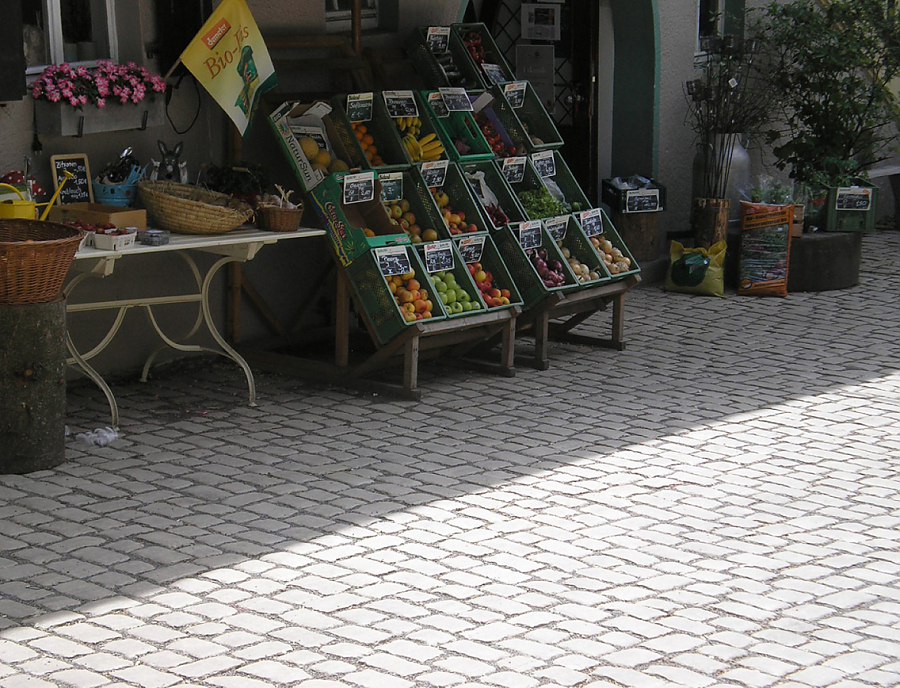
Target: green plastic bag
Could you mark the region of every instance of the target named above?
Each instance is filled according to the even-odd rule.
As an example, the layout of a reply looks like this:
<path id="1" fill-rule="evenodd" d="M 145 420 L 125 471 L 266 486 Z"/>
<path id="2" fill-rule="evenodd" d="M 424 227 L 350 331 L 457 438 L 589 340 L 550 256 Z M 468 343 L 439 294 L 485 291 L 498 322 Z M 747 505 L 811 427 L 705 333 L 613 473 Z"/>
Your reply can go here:
<path id="1" fill-rule="evenodd" d="M 724 266 L 726 251 L 726 244 L 723 240 L 714 244 L 708 249 L 702 248 L 685 248 L 680 242 L 672 241 L 670 248 L 670 262 L 665 281 L 665 291 L 700 294 L 724 297 Z"/>

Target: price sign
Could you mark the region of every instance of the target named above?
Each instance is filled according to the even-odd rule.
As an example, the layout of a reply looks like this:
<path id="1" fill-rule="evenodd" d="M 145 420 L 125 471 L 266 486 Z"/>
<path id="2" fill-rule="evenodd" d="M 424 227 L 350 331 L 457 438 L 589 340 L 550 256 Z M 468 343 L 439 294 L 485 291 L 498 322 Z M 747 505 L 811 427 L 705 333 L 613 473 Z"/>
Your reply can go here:
<path id="1" fill-rule="evenodd" d="M 659 189 L 640 189 L 638 190 L 628 190 L 625 192 L 626 196 L 626 205 L 625 212 L 629 213 L 656 212 L 660 210 L 660 204 Z"/>
<path id="2" fill-rule="evenodd" d="M 503 88 L 505 97 L 506 97 L 512 108 L 519 108 L 523 106 L 525 97 L 527 82 L 521 81 L 514 82 L 505 84 Z"/>
<path id="3" fill-rule="evenodd" d="M 584 211 L 579 214 L 579 220 L 585 234 L 587 237 L 603 234 L 603 221 L 600 209 L 593 209 Z"/>
<path id="4" fill-rule="evenodd" d="M 381 200 L 386 201 L 401 200 L 403 197 L 403 172 L 394 172 L 392 173 L 382 173 L 379 177 L 382 187 Z"/>
<path id="5" fill-rule="evenodd" d="M 394 118 L 405 117 L 419 117 L 418 109 L 413 92 L 409 90 L 403 91 L 383 91 L 384 101 L 390 117 Z"/>
<path id="6" fill-rule="evenodd" d="M 556 172 L 555 157 L 554 151 L 550 150 L 535 153 L 531 155 L 532 163 L 542 178 L 555 176 Z"/>
<path id="7" fill-rule="evenodd" d="M 373 111 L 374 99 L 374 93 L 370 92 L 364 93 L 347 94 L 347 115 L 350 122 L 362 122 L 371 120 Z"/>
<path id="8" fill-rule="evenodd" d="M 505 178 L 508 183 L 512 184 L 521 182 L 524 178 L 527 161 L 527 156 L 518 156 L 514 157 L 509 157 L 504 159 L 502 167 L 502 171 Z"/>
<path id="9" fill-rule="evenodd" d="M 426 35 L 426 43 L 431 52 L 436 53 L 443 53 L 448 51 L 449 47 L 450 27 L 444 26 L 433 26 L 427 28 Z"/>
<path id="10" fill-rule="evenodd" d="M 558 216 L 556 217 L 544 219 L 544 224 L 549 233 L 555 241 L 560 241 L 565 238 L 566 234 L 569 216 Z"/>
<path id="11" fill-rule="evenodd" d="M 518 229 L 518 238 L 520 245 L 523 249 L 527 249 L 540 247 L 542 243 L 541 220 L 533 220 L 520 223 Z"/>
<path id="12" fill-rule="evenodd" d="M 389 276 L 403 274 L 410 272 L 410 259 L 405 246 L 390 246 L 375 249 L 376 258 L 381 273 L 385 276 Z"/>
<path id="13" fill-rule="evenodd" d="M 65 204 L 79 202 L 94 202 L 90 171 L 88 161 L 88 156 L 84 154 L 68 154 L 64 155 L 53 155 L 50 160 L 53 174 L 54 190 L 58 188 L 64 178 L 64 171 L 71 173 L 73 177 L 68 179 L 58 196 L 58 204 Z"/>
<path id="14" fill-rule="evenodd" d="M 450 112 L 440 92 L 434 92 L 429 94 L 428 95 L 428 102 L 434 113 L 438 118 L 444 118 L 449 116 Z"/>
<path id="15" fill-rule="evenodd" d="M 448 171 L 449 161 L 446 160 L 442 161 L 435 161 L 422 163 L 420 171 L 427 186 L 432 187 L 440 187 L 444 185 Z"/>
<path id="16" fill-rule="evenodd" d="M 457 245 L 463 260 L 466 264 L 476 263 L 480 261 L 484 250 L 485 240 L 484 236 L 468 237 L 459 240 Z"/>
<path id="17" fill-rule="evenodd" d="M 451 111 L 473 111 L 473 104 L 464 88 L 442 88 L 438 89 L 442 96 L 448 110 Z"/>
<path id="18" fill-rule="evenodd" d="M 441 271 L 452 270 L 454 266 L 454 258 L 451 240 L 446 240 L 425 245 L 423 250 L 425 259 L 426 268 L 429 273 Z"/>
<path id="19" fill-rule="evenodd" d="M 343 192 L 343 204 L 349 204 L 357 203 L 374 200 L 375 195 L 375 186 L 374 171 L 355 174 L 349 174 L 344 177 Z"/>
<path id="20" fill-rule="evenodd" d="M 855 186 L 853 187 L 841 187 L 836 190 L 835 210 L 869 211 L 871 205 L 872 192 L 871 188 Z"/>
<path id="21" fill-rule="evenodd" d="M 508 80 L 502 68 L 500 65 L 489 63 L 483 63 L 481 66 L 486 75 L 493 84 L 501 84 L 507 82 Z"/>

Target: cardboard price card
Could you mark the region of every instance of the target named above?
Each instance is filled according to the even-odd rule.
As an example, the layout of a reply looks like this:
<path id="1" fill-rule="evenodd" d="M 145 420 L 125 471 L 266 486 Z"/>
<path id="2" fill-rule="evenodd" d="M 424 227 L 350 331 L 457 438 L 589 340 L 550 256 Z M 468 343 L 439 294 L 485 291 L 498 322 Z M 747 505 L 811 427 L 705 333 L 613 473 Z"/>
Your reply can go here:
<path id="1" fill-rule="evenodd" d="M 637 190 L 626 190 L 626 205 L 625 212 L 630 213 L 655 212 L 661 210 L 660 205 L 659 189 L 641 189 Z"/>
<path id="2" fill-rule="evenodd" d="M 379 177 L 382 186 L 381 201 L 388 201 L 401 200 L 403 197 L 403 172 L 394 172 L 392 173 L 382 173 Z"/>
<path id="3" fill-rule="evenodd" d="M 853 187 L 841 187 L 837 189 L 836 193 L 835 210 L 868 211 L 871 206 L 872 191 L 871 188 L 855 186 Z"/>
<path id="4" fill-rule="evenodd" d="M 444 185 L 448 173 L 449 161 L 446 160 L 442 161 L 435 161 L 422 163 L 420 170 L 427 187 L 440 187 Z"/>
<path id="5" fill-rule="evenodd" d="M 430 273 L 441 271 L 453 270 L 454 265 L 454 260 L 452 244 L 451 240 L 446 240 L 425 245 L 423 249 L 425 258 L 426 270 Z"/>
<path id="6" fill-rule="evenodd" d="M 435 54 L 447 52 L 449 48 L 450 30 L 450 26 L 432 26 L 427 28 L 426 33 L 426 43 L 429 49 Z"/>
<path id="7" fill-rule="evenodd" d="M 435 116 L 439 118 L 444 118 L 449 116 L 450 112 L 440 92 L 434 92 L 429 94 L 428 95 L 428 102 Z"/>
<path id="8" fill-rule="evenodd" d="M 548 232 L 555 241 L 560 241 L 564 239 L 566 235 L 569 216 L 558 216 L 556 217 L 544 219 L 544 224 Z"/>
<path id="9" fill-rule="evenodd" d="M 375 249 L 376 259 L 381 273 L 385 276 L 399 275 L 408 273 L 411 269 L 410 259 L 405 246 L 390 246 Z"/>
<path id="10" fill-rule="evenodd" d="M 542 232 L 541 234 L 542 223 L 539 219 L 520 223 L 518 227 L 518 238 L 520 246 L 524 249 L 528 249 L 540 247 L 542 243 Z"/>
<path id="11" fill-rule="evenodd" d="M 508 81 L 508 80 L 501 66 L 496 64 L 488 63 L 483 63 L 481 66 L 484 72 L 493 84 L 502 84 Z"/>
<path id="12" fill-rule="evenodd" d="M 358 203 L 373 200 L 375 195 L 375 186 L 374 171 L 355 174 L 349 174 L 344 177 L 343 184 L 343 204 L 349 204 Z"/>
<path id="13" fill-rule="evenodd" d="M 464 88 L 455 88 L 441 87 L 439 91 L 449 111 L 473 111 L 473 104 Z"/>
<path id="14" fill-rule="evenodd" d="M 374 103 L 374 93 L 370 92 L 364 93 L 347 94 L 347 116 L 350 122 L 364 122 L 372 119 Z"/>
<path id="15" fill-rule="evenodd" d="M 539 152 L 531 154 L 532 163 L 542 178 L 556 176 L 555 153 L 551 150 Z"/>
<path id="16" fill-rule="evenodd" d="M 503 159 L 502 170 L 503 174 L 507 182 L 511 184 L 518 183 L 524 179 L 527 160 L 527 156 L 516 156 Z"/>
<path id="17" fill-rule="evenodd" d="M 505 96 L 512 107 L 517 109 L 523 106 L 526 92 L 527 82 L 523 81 L 518 81 L 505 84 L 503 88 Z"/>
<path id="18" fill-rule="evenodd" d="M 579 221 L 586 236 L 589 237 L 599 235 L 603 233 L 603 221 L 600 209 L 593 209 L 584 211 L 579 214 Z"/>
<path id="19" fill-rule="evenodd" d="M 485 239 L 484 235 L 476 237 L 467 237 L 459 240 L 457 246 L 464 262 L 468 264 L 476 263 L 480 261 L 484 251 Z"/>
<path id="20" fill-rule="evenodd" d="M 402 91 L 384 91 L 383 94 L 384 101 L 390 117 L 394 118 L 407 117 L 418 117 L 419 113 L 413 91 L 408 90 Z"/>

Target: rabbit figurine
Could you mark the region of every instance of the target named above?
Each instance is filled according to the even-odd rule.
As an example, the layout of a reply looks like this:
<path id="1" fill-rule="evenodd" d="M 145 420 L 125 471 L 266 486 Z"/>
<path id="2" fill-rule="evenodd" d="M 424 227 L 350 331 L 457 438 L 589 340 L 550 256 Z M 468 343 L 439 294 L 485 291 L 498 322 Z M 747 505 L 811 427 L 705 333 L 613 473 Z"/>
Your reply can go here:
<path id="1" fill-rule="evenodd" d="M 182 177 L 186 177 L 186 167 L 182 168 L 179 164 L 179 158 L 183 149 L 183 142 L 178 142 L 171 151 L 169 150 L 165 142 L 158 139 L 158 147 L 162 157 L 158 170 L 156 170 L 157 178 L 170 181 L 183 181 Z"/>

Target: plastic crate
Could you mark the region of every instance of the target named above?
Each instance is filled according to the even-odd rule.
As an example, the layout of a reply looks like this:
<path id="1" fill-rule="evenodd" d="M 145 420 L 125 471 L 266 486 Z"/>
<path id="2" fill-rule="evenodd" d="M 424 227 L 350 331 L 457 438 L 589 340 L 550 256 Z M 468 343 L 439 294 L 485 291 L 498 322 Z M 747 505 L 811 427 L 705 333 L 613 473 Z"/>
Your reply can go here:
<path id="1" fill-rule="evenodd" d="M 444 145 L 445 150 L 452 161 L 463 162 L 493 159 L 493 152 L 471 113 L 463 111 L 453 111 L 446 117 L 441 118 L 437 116 L 428 101 L 429 95 L 437 91 L 422 91 L 421 95 L 427 114 Z M 459 152 L 454 141 L 460 138 L 469 148 L 469 152 L 464 154 Z"/>
<path id="2" fill-rule="evenodd" d="M 446 312 L 440 302 L 433 301 L 432 318 L 422 321 L 406 321 L 389 288 L 385 277 L 378 267 L 374 248 L 345 268 L 346 274 L 375 333 L 378 345 L 384 345 L 404 331 L 406 327 L 417 322 L 431 322 L 446 319 Z M 421 284 L 425 284 L 430 296 L 433 292 L 433 286 L 417 253 L 411 245 L 404 247 L 410 260 L 410 264 Z"/>
<path id="3" fill-rule="evenodd" d="M 556 169 L 556 173 L 552 178 L 560 189 L 569 208 L 569 212 L 578 212 L 593 208 L 593 206 L 574 176 L 564 159 L 560 151 L 554 149 L 553 153 Z M 576 202 L 581 207 L 575 207 Z M 546 184 L 547 178 L 542 179 Z"/>
<path id="4" fill-rule="evenodd" d="M 510 226 L 506 226 L 494 235 L 498 251 L 521 295 L 524 309 L 528 310 L 554 292 L 574 290 L 578 285 L 576 279 L 554 241 L 547 232 L 542 226 L 542 248 L 546 248 L 551 259 L 559 260 L 562 264 L 566 283 L 557 287 L 548 287 L 539 276 L 527 253 L 520 245 L 516 235 Z"/>
<path id="5" fill-rule="evenodd" d="M 459 166 L 464 178 L 466 173 L 484 172 L 485 181 L 498 200 L 500 206 L 510 222 L 517 223 L 527 219 L 512 191 L 493 161 L 481 161 L 463 164 Z M 477 194 L 473 188 L 473 195 L 482 207 L 484 217 L 488 227 L 491 232 L 498 230 L 504 225 L 496 225 Z"/>
<path id="6" fill-rule="evenodd" d="M 560 248 L 564 247 L 569 250 L 571 255 L 579 261 L 598 273 L 599 278 L 578 283 L 578 288 L 589 288 L 611 281 L 611 275 L 591 243 L 582 230 L 574 216 L 568 215 L 565 227 L 565 234 L 561 242 L 557 244 Z"/>
<path id="7" fill-rule="evenodd" d="M 445 142 L 440 136 L 440 132 L 434 124 L 434 119 L 430 115 L 430 110 L 426 105 L 423 99 L 418 92 L 414 92 L 414 96 L 416 101 L 419 113 L 419 132 L 415 137 L 418 141 L 429 135 L 434 134 L 435 138 L 443 145 L 444 150 L 436 160 L 449 160 L 450 156 Z M 410 155 L 402 141 L 407 132 L 405 131 L 400 131 L 395 122 L 391 120 L 398 137 L 400 138 L 401 147 L 406 161 L 408 165 L 418 164 L 426 161 L 419 159 L 414 159 Z"/>
<path id="8" fill-rule="evenodd" d="M 500 120 L 508 131 L 517 146 L 522 145 L 528 153 L 560 148 L 564 143 L 554 121 L 545 108 L 533 87 L 526 81 L 525 95 L 523 105 L 518 108 L 513 108 L 505 96 L 502 86 L 494 86 L 489 90 L 495 97 L 494 108 Z M 534 143 L 532 136 L 537 137 L 542 143 Z"/>
<path id="9" fill-rule="evenodd" d="M 504 146 L 502 152 L 495 152 L 491 147 L 492 157 L 497 158 L 503 158 L 515 155 L 525 155 L 526 150 L 521 142 L 525 136 L 524 132 L 514 130 L 521 126 L 514 120 L 507 118 L 505 122 L 501 120 L 493 105 L 488 105 L 472 117 L 481 131 L 481 117 L 486 118 L 494 128 Z M 480 95 L 470 93 L 470 99 L 474 104 Z M 513 129 L 512 133 L 507 129 L 507 125 Z"/>
<path id="10" fill-rule="evenodd" d="M 346 94 L 342 94 L 333 97 L 330 101 L 332 108 L 330 115 L 336 133 L 348 156 L 347 164 L 352 168 L 368 169 L 367 161 L 353 130 L 352 126 L 346 114 Z"/>
<path id="11" fill-rule="evenodd" d="M 499 306 L 487 307 L 491 311 L 501 310 L 517 306 L 522 306 L 524 302 L 515 283 L 500 254 L 496 244 L 490 236 L 485 236 L 483 252 L 480 261 L 482 268 L 493 276 L 492 283 L 493 288 L 506 289 L 511 293 L 509 297 L 510 303 Z M 453 238 L 458 248 L 460 243 L 467 238 L 463 236 Z"/>
<path id="12" fill-rule="evenodd" d="M 447 76 L 447 72 L 440 63 L 440 59 L 429 49 L 426 43 L 426 27 L 419 27 L 414 33 L 406 51 L 416 71 L 429 88 L 451 87 L 464 88 L 468 90 L 484 90 L 485 84 L 478 69 L 468 56 L 467 50 L 451 29 L 448 51 L 453 63 L 457 68 L 460 75 L 459 79 L 452 79 Z"/>
<path id="13" fill-rule="evenodd" d="M 457 283 L 469 296 L 471 301 L 478 304 L 478 309 L 468 311 L 462 310 L 457 312 L 450 310 L 453 308 L 452 304 L 444 305 L 430 274 L 429 281 L 432 285 L 430 293 L 432 302 L 441 303 L 447 318 L 458 318 L 486 312 L 487 307 L 480 295 L 480 291 L 476 286 L 454 242 L 448 241 L 454 255 L 454 264 L 452 269 L 446 272 L 453 274 Z M 425 244 L 420 244 L 416 248 L 423 265 L 425 260 L 424 254 Z"/>
<path id="14" fill-rule="evenodd" d="M 485 88 L 489 87 L 495 83 L 485 73 L 481 67 L 472 57 L 465 45 L 465 37 L 471 32 L 477 32 L 481 38 L 484 51 L 484 62 L 498 65 L 504 74 L 504 82 L 515 81 L 515 74 L 484 23 L 458 23 L 451 25 L 451 31 L 459 40 L 465 52 L 465 56 L 477 70 Z"/>
<path id="15" fill-rule="evenodd" d="M 537 191 L 544 189 L 549 193 L 542 179 L 529 159 L 526 160 L 525 173 L 523 179 L 519 182 L 508 184 L 525 218 L 535 220 L 545 218 L 531 216 L 519 198 L 519 194 L 528 191 Z M 499 174 L 503 176 L 501 161 L 494 161 Z M 547 217 L 557 216 L 564 213 L 553 213 Z"/>
<path id="16" fill-rule="evenodd" d="M 444 185 L 439 189 L 447 194 L 450 200 L 448 205 L 456 212 L 462 211 L 470 224 L 475 224 L 479 227 L 479 231 L 456 235 L 451 234 L 447 225 L 444 221 L 442 211 L 430 190 L 425 183 L 419 174 L 420 184 L 417 189 L 423 197 L 423 204 L 432 215 L 434 224 L 440 238 L 445 239 L 457 236 L 468 236 L 488 233 L 492 225 L 489 219 L 485 216 L 481 205 L 474 195 L 471 188 L 462 171 L 458 165 L 451 163 L 448 167 Z"/>
<path id="17" fill-rule="evenodd" d="M 436 211 L 431 195 L 416 167 L 414 166 L 395 173 L 403 174 L 403 197 L 409 204 L 409 210 L 415 217 L 416 223 L 421 229 L 423 234 L 428 229 L 434 230 L 438 238 L 443 238 L 442 232 L 445 228 L 445 224 Z M 417 240 L 410 234 L 411 243 L 429 242 L 428 238 Z"/>
<path id="18" fill-rule="evenodd" d="M 601 198 L 602 202 L 609 206 L 612 211 L 619 214 L 630 213 L 653 212 L 659 212 L 665 209 L 666 203 L 666 188 L 656 180 L 650 179 L 652 186 L 646 189 L 628 190 L 623 190 L 614 186 L 611 179 L 603 179 L 601 183 Z M 659 206 L 657 210 L 652 211 L 637 209 L 633 208 L 629 210 L 628 205 L 628 191 L 642 191 L 645 190 L 659 190 Z"/>
<path id="19" fill-rule="evenodd" d="M 332 103 L 335 108 L 340 110 L 355 141 L 355 146 L 362 159 L 361 166 L 366 169 L 372 169 L 380 171 L 391 171 L 402 170 L 409 166 L 409 162 L 392 118 L 388 114 L 384 101 L 380 94 L 376 92 L 374 96 L 372 119 L 362 123 L 366 128 L 366 133 L 372 136 L 374 145 L 378 153 L 384 161 L 385 165 L 373 165 L 371 161 L 366 158 L 352 125 L 346 117 L 346 94 L 339 94 L 333 98 Z"/>
<path id="20" fill-rule="evenodd" d="M 640 273 L 640 267 L 604 210 L 600 209 L 602 218 L 603 230 L 601 234 L 612 243 L 613 247 L 618 248 L 624 256 L 628 258 L 631 264 L 631 269 L 626 271 L 620 272 L 615 274 L 611 273 L 611 277 L 612 281 L 617 281 L 629 275 Z M 583 233 L 583 229 L 579 222 L 578 227 Z M 595 250 L 596 254 L 601 257 L 599 251 Z M 584 237 L 589 241 L 589 237 Z"/>
<path id="21" fill-rule="evenodd" d="M 829 187 L 824 207 L 824 230 L 830 232 L 875 232 L 875 227 L 879 188 L 866 183 L 858 183 L 857 187 L 867 190 L 870 195 L 868 210 L 838 209 L 836 205 L 838 198 L 839 187 L 833 187 Z M 851 187 L 840 187 L 852 194 Z"/>

